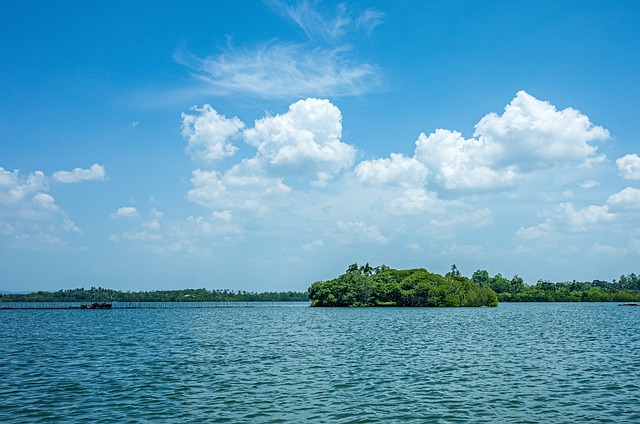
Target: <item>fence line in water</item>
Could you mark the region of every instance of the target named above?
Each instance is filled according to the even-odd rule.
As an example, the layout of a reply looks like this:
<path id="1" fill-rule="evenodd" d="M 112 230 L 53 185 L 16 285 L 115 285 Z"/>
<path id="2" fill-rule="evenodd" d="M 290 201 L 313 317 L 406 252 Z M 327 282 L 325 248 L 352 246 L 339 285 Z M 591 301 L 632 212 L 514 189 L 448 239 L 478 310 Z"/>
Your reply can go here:
<path id="1" fill-rule="evenodd" d="M 106 309 L 176 309 L 199 308 L 228 308 L 277 306 L 283 302 L 234 302 L 231 301 L 227 302 L 110 302 L 111 307 Z M 83 309 L 84 305 L 90 305 L 94 302 L 1 302 L 0 309 L 6 309 L 10 310 L 21 309 Z"/>

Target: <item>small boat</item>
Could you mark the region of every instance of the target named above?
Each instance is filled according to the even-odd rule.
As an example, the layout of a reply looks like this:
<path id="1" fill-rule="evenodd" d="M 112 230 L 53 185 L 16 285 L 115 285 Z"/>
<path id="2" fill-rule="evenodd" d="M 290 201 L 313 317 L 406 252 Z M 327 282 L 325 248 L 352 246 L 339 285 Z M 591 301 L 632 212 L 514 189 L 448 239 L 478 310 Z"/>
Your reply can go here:
<path id="1" fill-rule="evenodd" d="M 85 304 L 81 305 L 81 309 L 112 309 L 112 305 L 111 303 L 101 302 L 95 302 L 91 304 Z"/>
<path id="2" fill-rule="evenodd" d="M 640 304 L 634 303 L 626 303 L 622 304 L 617 305 L 619 306 L 640 306 Z"/>

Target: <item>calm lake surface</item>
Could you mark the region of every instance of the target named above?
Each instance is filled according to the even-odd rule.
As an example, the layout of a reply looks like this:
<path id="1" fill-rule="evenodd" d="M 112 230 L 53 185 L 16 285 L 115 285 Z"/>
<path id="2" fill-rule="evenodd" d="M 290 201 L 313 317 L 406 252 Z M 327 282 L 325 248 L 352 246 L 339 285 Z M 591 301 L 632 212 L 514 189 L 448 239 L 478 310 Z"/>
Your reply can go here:
<path id="1" fill-rule="evenodd" d="M 224 422 L 243 423 L 314 422 L 339 423 L 436 422 L 511 423 L 640 422 L 640 307 L 619 307 L 615 304 L 501 304 L 498 308 L 440 309 L 404 308 L 316 309 L 300 303 L 283 306 L 204 309 L 58 310 L 0 310 L 0 423 L 51 421 L 78 422 Z"/>

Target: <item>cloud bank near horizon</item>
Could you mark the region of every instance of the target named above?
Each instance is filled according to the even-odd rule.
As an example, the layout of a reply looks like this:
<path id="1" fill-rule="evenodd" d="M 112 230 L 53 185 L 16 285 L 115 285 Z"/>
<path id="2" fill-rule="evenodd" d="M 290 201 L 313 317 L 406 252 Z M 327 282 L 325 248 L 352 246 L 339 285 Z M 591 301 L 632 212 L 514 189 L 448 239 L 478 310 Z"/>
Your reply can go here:
<path id="1" fill-rule="evenodd" d="M 185 258 L 224 258 L 225 246 L 280 239 L 284 261 L 303 263 L 308 257 L 338 249 L 361 248 L 384 255 L 389 249 L 414 258 L 435 251 L 442 259 L 471 254 L 480 260 L 495 255 L 542 255 L 550 251 L 582 251 L 584 255 L 634 255 L 640 253 L 640 189 L 628 183 L 638 179 L 638 156 L 634 152 L 612 161 L 601 152 L 600 146 L 610 140 L 610 133 L 573 107 L 561 110 L 520 90 L 501 113 L 487 113 L 476 125 L 472 138 L 452 129 L 438 129 L 417 135 L 412 155 L 393 152 L 382 158 L 363 158 L 353 142 L 344 141 L 341 110 L 327 99 L 309 98 L 292 103 L 284 113 L 263 116 L 250 123 L 220 113 L 210 103 L 181 114 L 184 151 L 194 164 L 185 198 L 195 209 L 185 216 L 169 216 L 156 205 L 150 209 L 124 204 L 105 216 L 120 227 L 109 236 L 110 242 L 142 247 L 156 254 L 170 254 Z M 14 249 L 70 248 L 69 235 L 83 232 L 56 203 L 51 185 L 106 180 L 105 167 L 96 163 L 88 168 L 54 172 L 50 177 L 38 170 L 27 175 L 0 169 L 0 203 L 3 225 L 0 231 Z"/>
<path id="2" fill-rule="evenodd" d="M 211 238 L 220 243 L 242 242 L 259 234 L 277 234 L 284 239 L 299 239 L 299 252 L 291 256 L 311 254 L 332 245 L 388 246 L 400 243 L 407 252 L 418 253 L 426 249 L 425 238 L 432 244 L 449 243 L 465 231 L 481 234 L 499 227 L 518 253 L 541 251 L 565 236 L 575 237 L 620 226 L 629 226 L 624 246 L 591 243 L 593 252 L 634 253 L 639 245 L 640 229 L 630 224 L 640 208 L 639 190 L 633 187 L 607 193 L 594 172 L 610 162 L 598 147 L 611 139 L 608 131 L 574 108 L 559 109 L 520 90 L 501 114 L 489 113 L 476 124 L 473 136 L 467 139 L 457 130 L 439 129 L 418 135 L 413 155 L 390 152 L 388 157 L 361 159 L 355 145 L 343 141 L 341 111 L 327 99 L 308 98 L 291 104 L 286 112 L 257 119 L 251 125 L 235 117 L 227 118 L 208 104 L 183 114 L 183 136 L 187 143 L 187 153 L 198 167 L 193 170 L 186 199 L 208 210 L 210 215 L 190 216 L 185 222 L 166 225 L 158 218 L 142 224 L 146 242 L 159 251 L 184 252 L 211 251 Z M 490 254 L 485 243 L 456 243 L 440 248 L 440 254 L 455 255 L 469 250 L 482 257 Z M 636 157 L 632 153 L 615 161 L 622 177 L 630 180 L 635 174 Z M 585 202 L 580 194 L 598 190 L 602 192 L 600 205 Z M 239 152 L 250 152 L 242 158 Z"/>

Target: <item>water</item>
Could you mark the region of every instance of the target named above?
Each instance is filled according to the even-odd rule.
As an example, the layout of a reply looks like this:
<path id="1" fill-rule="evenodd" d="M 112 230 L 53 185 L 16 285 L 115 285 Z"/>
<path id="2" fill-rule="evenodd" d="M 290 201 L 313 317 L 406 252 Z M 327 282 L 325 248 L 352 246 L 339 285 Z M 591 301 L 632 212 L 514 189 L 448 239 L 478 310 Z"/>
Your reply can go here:
<path id="1" fill-rule="evenodd" d="M 640 308 L 619 307 L 614 304 L 501 304 L 498 308 L 446 309 L 391 308 L 319 309 L 296 303 L 288 307 L 250 308 L 127 310 L 0 310 L 0 423 L 52 421 L 83 422 L 90 420 L 117 422 L 354 423 L 432 422 L 515 423 L 640 422 Z"/>

